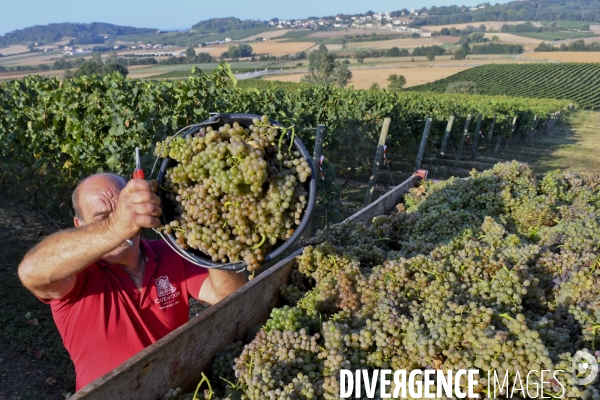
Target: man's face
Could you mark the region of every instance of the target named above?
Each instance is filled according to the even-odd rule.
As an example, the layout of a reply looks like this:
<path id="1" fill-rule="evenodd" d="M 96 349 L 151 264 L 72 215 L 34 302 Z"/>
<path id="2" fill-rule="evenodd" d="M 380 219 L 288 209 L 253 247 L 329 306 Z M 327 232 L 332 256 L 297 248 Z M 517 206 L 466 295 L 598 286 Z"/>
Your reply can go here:
<path id="1" fill-rule="evenodd" d="M 114 175 L 94 175 L 83 182 L 78 189 L 78 203 L 82 221 L 75 216 L 74 223 L 77 228 L 95 223 L 110 218 L 116 206 L 119 194 L 126 183 Z M 132 238 L 133 246 L 124 242 L 111 251 L 102 256 L 102 260 L 109 263 L 124 264 L 131 261 L 130 259 L 137 255 L 140 237 L 137 235 Z"/>

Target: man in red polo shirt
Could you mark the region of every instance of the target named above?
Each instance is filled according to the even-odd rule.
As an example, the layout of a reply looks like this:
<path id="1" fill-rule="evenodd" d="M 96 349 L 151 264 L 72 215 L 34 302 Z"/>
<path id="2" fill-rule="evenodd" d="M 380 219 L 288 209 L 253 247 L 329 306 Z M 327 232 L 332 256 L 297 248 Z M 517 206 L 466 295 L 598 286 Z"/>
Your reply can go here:
<path id="1" fill-rule="evenodd" d="M 126 182 L 122 177 L 110 174 L 98 174 L 85 179 L 73 192 L 74 220 L 75 228 L 60 231 L 46 238 L 27 253 L 19 267 L 19 276 L 23 284 L 44 302 L 50 304 L 55 322 L 75 365 L 77 390 L 116 367 L 138 352 L 188 321 L 189 295 L 211 304 L 219 301 L 244 284 L 247 279 L 245 274 L 201 268 L 182 259 L 162 241 L 142 241 L 139 235 L 141 228 L 160 227 L 160 198 L 155 194 L 157 182 L 135 179 Z"/>

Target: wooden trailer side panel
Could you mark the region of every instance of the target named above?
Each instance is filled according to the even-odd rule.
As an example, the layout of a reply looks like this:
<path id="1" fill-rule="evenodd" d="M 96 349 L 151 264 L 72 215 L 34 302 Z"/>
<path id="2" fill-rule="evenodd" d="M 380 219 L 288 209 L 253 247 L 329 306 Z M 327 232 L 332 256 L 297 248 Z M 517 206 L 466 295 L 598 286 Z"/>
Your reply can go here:
<path id="1" fill-rule="evenodd" d="M 411 188 L 415 186 L 415 184 L 419 178 L 415 175 L 413 175 L 389 192 L 382 196 L 374 202 L 346 219 L 346 221 L 361 222 L 365 224 L 370 224 L 372 220 L 375 216 L 387 214 L 398 204 L 402 196 Z"/>

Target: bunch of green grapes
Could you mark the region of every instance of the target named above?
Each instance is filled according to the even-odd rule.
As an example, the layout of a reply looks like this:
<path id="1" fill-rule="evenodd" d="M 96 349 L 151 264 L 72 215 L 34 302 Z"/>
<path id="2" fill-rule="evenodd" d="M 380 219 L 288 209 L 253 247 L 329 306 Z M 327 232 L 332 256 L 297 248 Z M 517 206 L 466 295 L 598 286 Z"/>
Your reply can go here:
<path id="1" fill-rule="evenodd" d="M 544 382 L 544 395 L 570 399 L 600 399 L 600 379 L 583 386 L 574 379 L 587 373 L 572 366 L 575 355 L 585 353 L 600 358 L 600 177 L 581 178 L 573 174 L 551 173 L 538 178 L 525 163 L 504 163 L 465 179 L 453 179 L 432 185 L 427 183 L 410 191 L 398 213 L 376 217 L 369 225 L 348 222 L 328 227 L 317 235 L 298 258 L 288 283 L 280 288 L 281 295 L 289 304 L 272 312 L 270 319 L 232 362 L 242 398 L 334 399 L 339 396 L 339 370 L 344 369 L 438 369 L 442 370 L 479 369 L 479 384 L 474 391 L 486 400 L 494 396 L 487 392 L 487 371 L 512 384 L 518 375 L 533 394 L 542 385 L 540 371 L 564 371 Z M 510 392 L 495 394 L 498 399 L 512 398 Z"/>
<path id="2" fill-rule="evenodd" d="M 312 172 L 308 161 L 298 152 L 293 150 L 293 127 L 289 129 L 271 125 L 267 115 L 255 119 L 247 129 L 237 122 L 222 125 L 217 130 L 212 125 L 202 129 L 195 135 L 173 138 L 157 143 L 155 155 L 164 158 L 169 157 L 179 162 L 173 167 L 168 169 L 162 189 L 168 193 L 167 198 L 175 204 L 176 216 L 170 224 L 163 227 L 165 233 L 175 235 L 177 245 L 184 249 L 197 249 L 208 255 L 213 261 L 232 262 L 244 260 L 251 272 L 257 269 L 267 253 L 281 242 L 290 238 L 301 221 L 308 199 L 308 194 L 305 185 Z"/>

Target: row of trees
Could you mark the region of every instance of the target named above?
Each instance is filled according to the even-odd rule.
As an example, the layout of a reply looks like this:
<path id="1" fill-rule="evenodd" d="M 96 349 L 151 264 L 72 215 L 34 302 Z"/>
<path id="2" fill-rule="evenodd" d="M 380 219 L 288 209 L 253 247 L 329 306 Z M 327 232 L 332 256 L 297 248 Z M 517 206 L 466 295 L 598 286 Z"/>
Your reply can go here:
<path id="1" fill-rule="evenodd" d="M 388 50 L 374 50 L 370 51 L 364 50 L 355 51 L 354 57 L 359 63 L 363 63 L 365 58 L 374 57 L 398 57 L 419 56 L 426 56 L 432 61 L 437 55 L 446 55 L 446 51 L 443 47 L 436 45 L 424 46 L 414 48 L 412 54 L 406 49 L 399 49 L 398 47 L 394 47 Z"/>
<path id="2" fill-rule="evenodd" d="M 543 42 L 538 45 L 534 50 L 536 52 L 542 52 L 565 51 L 600 51 L 600 43 L 594 42 L 585 44 L 584 40 L 577 40 L 566 44 L 564 43 L 559 46 L 554 46 L 551 44 Z"/>

